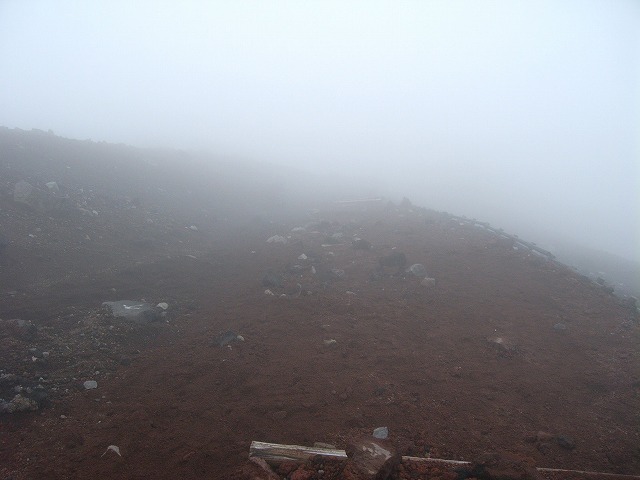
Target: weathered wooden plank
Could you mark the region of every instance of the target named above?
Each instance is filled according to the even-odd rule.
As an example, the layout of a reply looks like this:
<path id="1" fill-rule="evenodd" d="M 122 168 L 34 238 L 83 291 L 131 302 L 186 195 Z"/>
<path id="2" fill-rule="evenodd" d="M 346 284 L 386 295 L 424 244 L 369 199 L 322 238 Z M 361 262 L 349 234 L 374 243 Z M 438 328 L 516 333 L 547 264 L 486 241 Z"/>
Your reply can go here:
<path id="1" fill-rule="evenodd" d="M 340 460 L 343 460 L 347 458 L 345 450 L 323 448 L 294 445 L 286 445 L 256 441 L 252 441 L 250 448 L 250 457 L 262 458 L 270 464 L 278 464 L 285 461 L 304 462 L 317 456 Z"/>
<path id="2" fill-rule="evenodd" d="M 250 457 L 262 458 L 267 462 L 271 464 L 277 465 L 285 461 L 304 462 L 318 455 L 331 459 L 342 460 L 348 459 L 345 450 L 302 446 L 296 445 L 287 445 L 255 441 L 252 441 L 250 448 Z M 585 476 L 607 478 L 632 479 L 640 480 L 640 475 L 619 474 L 604 472 L 537 467 L 536 470 L 542 473 L 556 473 L 577 474 Z M 470 466 L 471 462 L 465 461 L 423 457 L 403 456 L 401 460 L 406 461 L 436 463 L 461 466 Z"/>

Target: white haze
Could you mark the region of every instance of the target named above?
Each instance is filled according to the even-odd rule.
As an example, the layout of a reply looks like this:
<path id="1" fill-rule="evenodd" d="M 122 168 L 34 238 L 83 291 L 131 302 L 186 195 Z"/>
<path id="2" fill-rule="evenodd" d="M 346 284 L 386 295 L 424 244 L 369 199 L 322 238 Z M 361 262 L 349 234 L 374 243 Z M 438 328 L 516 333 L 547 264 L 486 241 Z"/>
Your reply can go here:
<path id="1" fill-rule="evenodd" d="M 307 1 L 46 1 L 5 0 L 0 3 L 0 126 L 51 129 L 58 135 L 139 145 L 187 148 L 293 166 L 313 172 L 349 175 L 391 194 L 410 197 L 414 203 L 483 220 L 537 242 L 560 238 L 636 259 L 640 257 L 640 1 L 548 1 Z"/>

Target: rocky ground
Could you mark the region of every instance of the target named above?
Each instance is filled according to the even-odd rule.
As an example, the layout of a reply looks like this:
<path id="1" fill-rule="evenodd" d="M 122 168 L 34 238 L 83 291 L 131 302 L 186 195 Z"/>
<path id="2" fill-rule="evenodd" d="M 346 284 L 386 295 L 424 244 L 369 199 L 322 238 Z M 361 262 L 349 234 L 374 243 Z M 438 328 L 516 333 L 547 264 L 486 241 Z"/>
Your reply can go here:
<path id="1" fill-rule="evenodd" d="M 302 445 L 326 442 L 343 449 L 353 436 L 370 435 L 375 427 L 388 426 L 389 440 L 401 455 L 471 460 L 489 452 L 508 452 L 530 466 L 640 474 L 640 370 L 638 314 L 632 299 L 615 297 L 606 287 L 476 224 L 430 210 L 381 202 L 341 204 L 318 202 L 316 211 L 301 207 L 283 213 L 276 197 L 270 217 L 264 203 L 206 197 L 211 184 L 181 171 L 139 159 L 139 152 L 123 147 L 60 140 L 41 133 L 9 131 L 0 137 L 0 478 L 269 478 L 266 472 L 247 460 L 251 440 Z M 343 466 L 311 464 L 277 471 L 279 478 L 344 478 Z M 395 468 L 391 478 L 459 478 L 462 473 L 405 463 Z M 147 304 L 152 314 L 142 319 L 117 317 L 102 303 L 121 300 Z M 15 186 L 26 181 L 34 190 L 17 199 Z"/>

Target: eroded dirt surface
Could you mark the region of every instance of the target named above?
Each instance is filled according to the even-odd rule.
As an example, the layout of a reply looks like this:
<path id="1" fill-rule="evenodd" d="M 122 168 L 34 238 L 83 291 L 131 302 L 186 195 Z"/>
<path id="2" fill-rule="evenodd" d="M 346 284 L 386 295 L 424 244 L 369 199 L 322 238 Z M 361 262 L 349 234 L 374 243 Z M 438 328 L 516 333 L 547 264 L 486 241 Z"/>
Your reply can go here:
<path id="1" fill-rule="evenodd" d="M 197 231 L 189 228 L 193 221 L 148 203 L 118 197 L 86 197 L 70 182 L 71 206 L 67 213 L 34 211 L 13 201 L 10 188 L 22 175 L 3 176 L 0 216 L 8 246 L 1 252 L 0 361 L 5 402 L 21 388 L 44 392 L 38 411 L 0 414 L 0 472 L 4 478 L 252 478 L 256 473 L 247 463 L 251 440 L 304 445 L 325 441 L 343 449 L 349 435 L 370 434 L 375 427 L 387 426 L 400 454 L 469 460 L 489 451 L 509 451 L 544 467 L 640 474 L 640 375 L 638 319 L 629 305 L 564 266 L 519 249 L 483 229 L 462 224 L 446 215 L 409 206 L 371 205 L 332 206 L 275 223 L 256 218 L 228 226 L 200 212 Z M 169 303 L 168 316 L 159 322 L 139 325 L 112 318 L 100 305 L 119 298 Z M 379 272 L 379 258 L 402 251 L 409 264 L 422 263 L 436 286 L 421 284 L 422 278 L 390 266 Z M 427 472 L 405 464 L 395 478 L 429 478 Z M 230 330 L 242 336 L 221 347 L 217 336 Z M 271 269 L 282 285 L 263 285 L 263 277 Z M 372 249 L 353 249 L 354 237 L 371 242 Z M 288 237 L 287 244 L 266 243 L 273 234 Z M 52 179 L 34 174 L 28 180 L 36 185 Z M 98 389 L 85 390 L 84 380 L 97 380 Z M 17 318 L 31 323 L 34 327 L 15 324 Z M 117 445 L 121 456 L 106 448 Z"/>

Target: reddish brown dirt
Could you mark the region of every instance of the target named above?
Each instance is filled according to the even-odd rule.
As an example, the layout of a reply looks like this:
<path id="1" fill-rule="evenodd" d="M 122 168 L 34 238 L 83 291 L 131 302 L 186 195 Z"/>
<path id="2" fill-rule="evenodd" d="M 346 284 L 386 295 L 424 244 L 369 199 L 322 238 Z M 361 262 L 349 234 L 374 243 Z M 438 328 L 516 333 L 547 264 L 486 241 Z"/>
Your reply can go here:
<path id="1" fill-rule="evenodd" d="M 536 466 L 640 474 L 640 374 L 638 321 L 627 305 L 569 269 L 498 241 L 492 234 L 429 211 L 383 207 L 327 210 L 279 224 L 258 223 L 194 233 L 177 216 L 145 224 L 148 208 L 103 207 L 97 219 L 78 217 L 52 220 L 16 205 L 4 194 L 0 214 L 11 245 L 3 252 L 0 319 L 23 318 L 38 325 L 38 336 L 25 339 L 5 329 L 0 337 L 2 371 L 43 383 L 50 392 L 50 405 L 37 412 L 0 415 L 0 472 L 3 478 L 23 479 L 104 478 L 253 478 L 256 469 L 247 462 L 251 440 L 308 445 L 320 440 L 343 448 L 349 435 L 369 433 L 377 426 L 389 426 L 391 439 L 405 455 L 471 460 L 488 451 L 507 451 L 532 460 Z M 100 307 L 102 301 L 128 298 L 170 303 L 169 321 L 134 327 L 107 316 Z M 379 256 L 402 251 L 410 263 L 423 263 L 438 285 L 426 288 L 411 274 L 374 276 Z M 286 286 L 266 296 L 261 281 L 267 269 L 283 272 Z M 312 257 L 319 274 L 286 272 L 302 253 Z M 405 465 L 395 478 L 450 478 L 444 471 L 435 476 Z M 316 218 L 329 220 L 323 231 L 290 232 L 291 228 Z M 215 342 L 217 335 L 227 330 L 239 332 L 245 339 L 220 348 Z M 374 244 L 371 251 L 354 250 L 349 243 L 354 234 Z M 322 283 L 321 272 L 329 268 L 343 269 L 345 277 Z M 344 232 L 344 245 L 322 246 L 328 233 Z M 32 361 L 28 348 L 52 351 L 46 361 Z M 273 234 L 292 235 L 287 245 L 265 243 Z M 135 243 L 135 239 L 154 237 L 154 249 Z M 83 390 L 83 380 L 97 379 L 98 389 Z M 80 226 L 94 243 L 73 235 Z M 559 436 L 573 441 L 575 448 L 562 447 Z M 118 445 L 122 456 L 106 450 L 109 445 Z M 27 236 L 38 224 L 42 230 L 33 238 Z M 558 322 L 568 326 L 563 332 L 553 328 Z"/>

